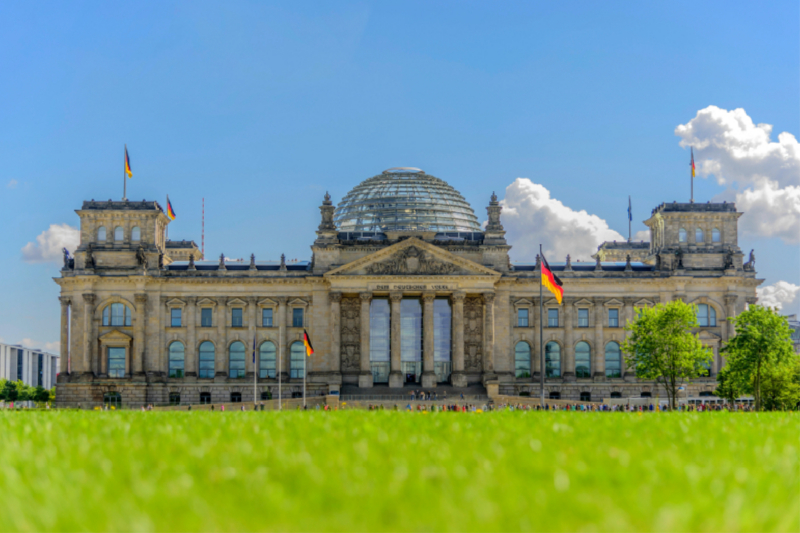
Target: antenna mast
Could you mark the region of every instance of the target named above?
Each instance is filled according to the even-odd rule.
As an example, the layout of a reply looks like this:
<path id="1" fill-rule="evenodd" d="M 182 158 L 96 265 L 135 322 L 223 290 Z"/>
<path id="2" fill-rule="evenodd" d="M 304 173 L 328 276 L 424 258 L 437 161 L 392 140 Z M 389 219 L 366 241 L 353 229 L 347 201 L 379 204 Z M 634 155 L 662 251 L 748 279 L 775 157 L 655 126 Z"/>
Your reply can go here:
<path id="1" fill-rule="evenodd" d="M 204 258 L 204 198 L 202 198 L 202 203 L 201 236 L 201 254 Z"/>

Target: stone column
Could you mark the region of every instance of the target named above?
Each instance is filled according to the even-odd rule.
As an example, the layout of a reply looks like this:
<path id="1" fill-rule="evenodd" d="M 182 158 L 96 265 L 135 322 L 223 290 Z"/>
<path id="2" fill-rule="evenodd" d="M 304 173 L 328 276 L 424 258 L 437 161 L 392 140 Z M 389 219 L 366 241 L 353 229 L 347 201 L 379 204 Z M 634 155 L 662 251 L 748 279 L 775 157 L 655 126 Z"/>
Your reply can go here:
<path id="1" fill-rule="evenodd" d="M 197 310 L 197 297 L 192 296 L 187 298 L 186 315 L 185 319 L 187 331 L 185 351 L 185 373 L 186 377 L 197 378 L 198 359 L 196 334 Z"/>
<path id="2" fill-rule="evenodd" d="M 390 294 L 391 310 L 390 318 L 391 322 L 390 331 L 390 364 L 389 387 L 394 388 L 402 387 L 404 383 L 401 367 L 401 336 L 402 332 L 401 323 L 401 304 L 403 296 L 401 292 L 394 292 Z"/>
<path id="3" fill-rule="evenodd" d="M 531 374 L 534 380 L 538 378 L 540 373 L 540 364 L 539 359 L 544 355 L 539 353 L 544 349 L 540 341 L 539 322 L 540 318 L 539 301 L 539 297 L 537 296 L 531 298 L 533 304 L 532 308 L 530 325 L 532 326 L 532 334 L 531 367 Z"/>
<path id="4" fill-rule="evenodd" d="M 249 381 L 252 381 L 256 370 L 253 360 L 253 344 L 256 332 L 256 314 L 257 298 L 250 296 L 252 297 L 247 297 L 248 311 L 248 336 L 245 344 L 246 348 L 245 367 L 245 374 Z M 257 345 L 255 349 L 258 349 Z"/>
<path id="5" fill-rule="evenodd" d="M 360 360 L 359 387 L 365 388 L 369 388 L 373 386 L 373 378 L 370 365 L 370 307 L 372 294 L 368 292 L 360 293 L 361 304 L 360 315 Z"/>
<path id="6" fill-rule="evenodd" d="M 285 382 L 288 380 L 289 372 L 289 365 L 287 364 L 290 359 L 290 355 L 288 352 L 286 340 L 287 302 L 287 297 L 277 297 L 278 309 L 277 324 L 279 329 L 278 336 L 278 352 L 277 356 L 281 361 L 276 364 L 280 365 L 281 380 Z"/>
<path id="7" fill-rule="evenodd" d="M 623 298 L 624 304 L 623 313 L 621 319 L 621 326 L 624 327 L 634 320 L 634 304 L 636 299 L 632 297 L 627 297 Z M 624 378 L 630 381 L 636 381 L 635 367 L 631 367 L 625 366 L 625 355 L 623 352 L 623 378 Z M 622 335 L 623 340 L 628 339 L 629 333 L 623 330 Z"/>
<path id="8" fill-rule="evenodd" d="M 338 376 L 339 382 L 341 382 L 341 298 L 342 296 L 340 292 L 329 292 L 331 327 L 331 367 L 335 375 Z"/>
<path id="9" fill-rule="evenodd" d="M 434 370 L 434 304 L 435 294 L 431 293 L 426 293 L 422 295 L 423 305 L 423 369 L 421 383 L 422 387 L 428 388 L 436 386 L 437 380 Z"/>
<path id="10" fill-rule="evenodd" d="M 604 306 L 604 300 L 601 298 L 594 298 L 595 330 L 593 356 L 594 361 L 592 365 L 593 379 L 605 380 L 605 368 L 604 353 L 605 349 L 603 332 Z"/>
<path id="11" fill-rule="evenodd" d="M 93 318 L 95 295 L 91 293 L 83 293 L 82 296 L 84 303 L 83 330 L 84 340 L 84 351 L 82 359 L 82 371 L 93 373 L 96 375 L 100 373 L 100 368 L 99 363 L 94 356 L 92 348 L 94 342 L 91 336 L 92 329 L 91 327 Z"/>
<path id="12" fill-rule="evenodd" d="M 221 297 L 217 299 L 216 313 L 217 329 L 217 340 L 215 344 L 215 368 L 216 370 L 215 377 L 224 378 L 228 376 L 228 370 L 227 365 L 228 357 L 227 334 L 226 336 L 227 326 L 227 298 Z"/>
<path id="13" fill-rule="evenodd" d="M 574 381 L 575 377 L 574 341 L 573 334 L 574 308 L 574 298 L 563 298 L 564 307 L 564 323 L 565 331 L 564 344 L 562 354 L 562 376 L 565 380 Z"/>
<path id="14" fill-rule="evenodd" d="M 66 374 L 71 371 L 71 369 L 68 363 L 70 355 L 69 354 L 70 343 L 69 334 L 69 313 L 71 302 L 71 298 L 63 296 L 59 298 L 61 305 L 61 322 L 60 355 L 60 372 Z"/>
<path id="15" fill-rule="evenodd" d="M 483 293 L 484 303 L 484 339 L 483 378 L 484 381 L 495 378 L 494 369 L 494 303 L 495 295 L 492 291 Z"/>
<path id="16" fill-rule="evenodd" d="M 147 293 L 136 293 L 134 298 L 136 309 L 136 321 L 134 331 L 134 335 L 133 348 L 131 356 L 131 374 L 136 376 L 143 377 L 144 373 L 144 363 L 146 341 L 145 336 L 146 313 L 147 297 Z"/>
<path id="17" fill-rule="evenodd" d="M 465 294 L 462 292 L 457 292 L 452 295 L 453 319 L 452 350 L 453 358 L 453 371 L 451 380 L 454 387 L 467 387 L 467 377 L 464 371 L 464 306 Z"/>

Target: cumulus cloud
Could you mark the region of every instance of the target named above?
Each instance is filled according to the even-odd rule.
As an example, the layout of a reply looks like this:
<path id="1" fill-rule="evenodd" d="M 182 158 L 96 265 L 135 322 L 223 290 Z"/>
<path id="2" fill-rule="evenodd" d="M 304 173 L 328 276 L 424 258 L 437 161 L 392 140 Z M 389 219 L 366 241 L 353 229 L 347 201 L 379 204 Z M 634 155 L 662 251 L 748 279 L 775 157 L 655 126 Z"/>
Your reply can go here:
<path id="1" fill-rule="evenodd" d="M 772 126 L 768 124 L 755 124 L 743 109 L 725 110 L 715 106 L 710 106 L 699 111 L 695 118 L 675 129 L 675 134 L 681 138 L 680 146 L 693 148 L 699 176 L 706 178 L 713 175 L 718 183 L 730 188 L 724 195 L 734 200 L 740 210 L 744 212 L 740 225 L 743 232 L 762 237 L 778 237 L 790 244 L 800 244 L 800 144 L 793 134 L 785 132 L 779 134 L 777 142 L 771 141 Z"/>
<path id="2" fill-rule="evenodd" d="M 800 291 L 800 285 L 796 285 L 785 281 L 779 281 L 772 285 L 757 288 L 758 304 L 764 306 L 773 307 L 779 310 L 792 305 L 796 300 Z"/>
<path id="3" fill-rule="evenodd" d="M 24 338 L 21 342 L 22 345 L 29 348 L 40 350 L 42 350 L 49 353 L 58 354 L 60 353 L 60 342 L 42 342 L 38 341 L 28 338 Z"/>
<path id="4" fill-rule="evenodd" d="M 27 262 L 33 263 L 42 262 L 58 262 L 63 258 L 62 249 L 65 248 L 71 252 L 75 250 L 79 244 L 80 240 L 79 230 L 65 223 L 63 224 L 53 224 L 45 231 L 36 237 L 36 242 L 28 242 L 22 249 L 23 259 Z"/>
<path id="5" fill-rule="evenodd" d="M 11 179 L 7 184 L 7 188 L 11 189 L 15 189 L 17 187 L 18 183 L 18 181 L 14 179 Z"/>
<path id="6" fill-rule="evenodd" d="M 605 220 L 584 210 L 576 211 L 566 206 L 559 200 L 552 198 L 548 189 L 526 178 L 517 178 L 506 190 L 505 199 L 500 202 L 503 206 L 502 222 L 507 232 L 507 239 L 513 246 L 512 254 L 516 260 L 533 261 L 538 253 L 538 245 L 542 243 L 545 254 L 552 262 L 563 261 L 568 253 L 574 261 L 578 259 L 589 260 L 603 241 L 626 240 L 623 236 L 610 228 Z"/>
<path id="7" fill-rule="evenodd" d="M 639 241 L 650 242 L 651 235 L 649 228 L 648 230 L 640 230 L 633 234 L 632 238 L 632 242 L 641 242 Z"/>

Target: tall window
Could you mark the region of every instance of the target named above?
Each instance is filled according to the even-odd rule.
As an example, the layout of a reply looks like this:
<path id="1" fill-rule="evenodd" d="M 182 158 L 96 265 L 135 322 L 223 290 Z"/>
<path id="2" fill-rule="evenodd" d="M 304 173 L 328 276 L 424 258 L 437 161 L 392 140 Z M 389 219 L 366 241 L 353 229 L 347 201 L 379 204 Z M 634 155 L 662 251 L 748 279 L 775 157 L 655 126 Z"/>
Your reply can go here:
<path id="1" fill-rule="evenodd" d="M 401 370 L 405 383 L 416 383 L 420 381 L 422 370 L 422 307 L 419 298 L 402 298 L 401 303 Z"/>
<path id="2" fill-rule="evenodd" d="M 200 395 L 200 403 L 203 404 L 210 404 L 211 402 L 211 393 L 209 392 L 201 392 Z"/>
<path id="3" fill-rule="evenodd" d="M 701 376 L 710 377 L 711 375 L 711 362 L 709 361 L 705 361 L 701 363 L 701 367 L 705 370 L 701 372 Z"/>
<path id="4" fill-rule="evenodd" d="M 622 359 L 620 345 L 613 341 L 608 343 L 605 348 L 605 376 L 611 378 L 618 378 L 622 377 Z"/>
<path id="5" fill-rule="evenodd" d="M 516 344 L 515 351 L 515 374 L 517 378 L 527 378 L 531 377 L 531 350 L 530 346 L 527 342 L 521 341 Z"/>
<path id="6" fill-rule="evenodd" d="M 171 327 L 181 327 L 182 309 L 180 308 L 173 308 L 170 310 L 171 316 Z"/>
<path id="7" fill-rule="evenodd" d="M 517 327 L 529 327 L 529 310 L 526 308 L 522 308 L 517 310 L 517 314 L 518 322 Z"/>
<path id="8" fill-rule="evenodd" d="M 37 386 L 42 387 L 43 385 L 43 354 L 39 353 L 41 354 L 38 354 L 38 363 L 37 382 Z"/>
<path id="9" fill-rule="evenodd" d="M 304 308 L 293 308 L 292 313 L 292 327 L 303 327 L 303 320 Z"/>
<path id="10" fill-rule="evenodd" d="M 232 312 L 231 327 L 243 327 L 243 308 L 233 308 Z"/>
<path id="11" fill-rule="evenodd" d="M 23 373 L 24 353 L 22 349 L 17 349 L 17 361 L 16 359 L 17 367 L 17 380 L 23 380 Z"/>
<path id="12" fill-rule="evenodd" d="M 387 383 L 389 378 L 390 364 L 390 307 L 388 299 L 382 298 L 374 298 L 370 303 L 370 366 L 374 383 Z M 302 311 L 302 309 L 295 309 L 295 311 Z"/>
<path id="13" fill-rule="evenodd" d="M 125 305 L 121 303 L 113 303 L 105 308 L 103 311 L 103 316 L 102 320 L 103 326 L 131 326 L 131 310 Z"/>
<path id="14" fill-rule="evenodd" d="M 230 401 L 233 403 L 241 403 L 242 400 L 242 396 L 240 392 L 234 392 L 230 393 Z"/>
<path id="15" fill-rule="evenodd" d="M 273 309 L 269 308 L 270 309 L 264 308 L 262 310 L 262 327 L 273 327 Z"/>
<path id="16" fill-rule="evenodd" d="M 107 238 L 107 232 L 105 227 L 101 226 L 98 230 L 97 235 L 97 240 L 100 241 L 105 241 Z"/>
<path id="17" fill-rule="evenodd" d="M 201 308 L 201 327 L 212 327 L 212 323 L 213 309 L 209 308 Z"/>
<path id="18" fill-rule="evenodd" d="M 545 363 L 546 377 L 551 378 L 556 378 L 561 376 L 560 353 L 560 345 L 555 342 L 548 342 L 545 348 Z"/>
<path id="19" fill-rule="evenodd" d="M 126 366 L 126 349 L 123 347 L 108 347 L 107 349 L 108 365 L 107 363 L 108 371 L 108 376 L 111 378 L 124 378 Z"/>
<path id="20" fill-rule="evenodd" d="M 577 378 L 591 378 L 591 349 L 588 343 L 581 341 L 575 346 L 575 369 Z"/>
<path id="21" fill-rule="evenodd" d="M 261 344 L 259 351 L 259 378 L 276 378 L 276 349 L 275 344 L 269 341 L 266 341 Z"/>
<path id="22" fill-rule="evenodd" d="M 721 237 L 720 230 L 717 228 L 713 228 L 712 231 L 712 242 L 714 243 L 718 243 L 721 241 Z"/>
<path id="23" fill-rule="evenodd" d="M 608 309 L 608 327 L 615 328 L 619 327 L 619 309 Z"/>
<path id="24" fill-rule="evenodd" d="M 298 341 L 293 343 L 291 346 L 290 357 L 290 378 L 298 378 L 302 379 L 304 374 L 305 359 L 306 357 L 304 344 Z"/>
<path id="25" fill-rule="evenodd" d="M 683 243 L 687 241 L 687 233 L 685 229 L 680 227 L 679 232 L 679 242 Z"/>
<path id="26" fill-rule="evenodd" d="M 436 298 L 434 301 L 434 371 L 437 377 L 437 382 L 443 383 L 449 381 L 451 372 L 451 333 L 452 315 L 449 299 L 445 298 Z"/>
<path id="27" fill-rule="evenodd" d="M 578 327 L 585 328 L 589 327 L 589 309 L 582 309 L 578 308 Z"/>
<path id="28" fill-rule="evenodd" d="M 704 233 L 702 229 L 700 228 L 696 228 L 695 233 L 695 239 L 696 243 L 700 244 L 704 243 Z"/>
<path id="29" fill-rule="evenodd" d="M 587 402 L 591 401 L 591 393 L 589 392 L 581 392 L 580 395 L 580 401 Z"/>
<path id="30" fill-rule="evenodd" d="M 548 309 L 548 327 L 559 327 L 559 316 L 558 309 Z"/>
<path id="31" fill-rule="evenodd" d="M 180 405 L 181 401 L 180 400 L 180 393 L 174 392 L 170 393 L 169 394 L 169 404 L 173 406 Z"/>
<path id="32" fill-rule="evenodd" d="M 140 227 L 136 226 L 132 228 L 131 233 L 131 240 L 135 242 L 137 242 L 141 240 L 141 231 Z"/>
<path id="33" fill-rule="evenodd" d="M 245 348 L 244 343 L 237 341 L 230 345 L 229 352 L 229 378 L 243 378 L 245 375 Z"/>
<path id="34" fill-rule="evenodd" d="M 169 344 L 169 378 L 184 378 L 185 362 L 185 349 L 183 343 L 176 341 Z"/>
<path id="35" fill-rule="evenodd" d="M 124 232 L 122 227 L 119 226 L 115 228 L 114 233 L 114 240 L 117 241 L 122 241 L 124 238 Z"/>
<path id="36" fill-rule="evenodd" d="M 716 310 L 712 306 L 705 304 L 699 304 L 697 307 L 697 315 L 698 325 L 701 327 L 716 327 Z"/>
<path id="37" fill-rule="evenodd" d="M 117 408 L 121 407 L 121 394 L 118 392 L 106 392 L 103 397 L 103 401 L 104 405 Z"/>

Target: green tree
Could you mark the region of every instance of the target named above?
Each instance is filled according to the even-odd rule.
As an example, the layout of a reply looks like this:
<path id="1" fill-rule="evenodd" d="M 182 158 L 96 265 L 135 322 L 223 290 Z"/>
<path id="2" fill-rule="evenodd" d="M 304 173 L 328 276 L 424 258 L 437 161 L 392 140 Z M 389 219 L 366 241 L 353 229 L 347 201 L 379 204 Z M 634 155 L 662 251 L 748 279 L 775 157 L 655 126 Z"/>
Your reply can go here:
<path id="1" fill-rule="evenodd" d="M 794 355 L 790 336 L 792 331 L 786 318 L 780 315 L 773 309 L 754 304 L 750 308 L 731 320 L 735 326 L 736 333 L 722 350 L 726 356 L 728 371 L 742 386 L 743 392 L 753 394 L 756 410 L 763 410 L 763 388 L 765 376 L 775 376 L 770 378 L 770 394 L 774 397 L 782 396 L 774 387 L 790 385 L 791 381 L 779 378 L 781 365 L 789 365 Z"/>
<path id="2" fill-rule="evenodd" d="M 38 385 L 32 393 L 32 400 L 38 403 L 46 403 L 50 398 L 50 392 L 42 387 Z"/>
<path id="3" fill-rule="evenodd" d="M 800 357 L 793 354 L 787 361 L 770 367 L 765 371 L 762 381 L 762 402 L 765 410 L 790 410 L 795 409 L 800 401 Z"/>
<path id="4" fill-rule="evenodd" d="M 15 382 L 7 380 L 3 387 L 2 394 L 2 398 L 7 402 L 12 402 L 17 401 L 19 395 L 18 392 L 17 387 Z"/>
<path id="5" fill-rule="evenodd" d="M 721 369 L 717 377 L 718 385 L 714 393 L 718 397 L 726 399 L 732 406 L 742 394 L 743 390 L 742 384 L 737 380 L 735 375 L 730 373 L 730 367 L 727 366 Z"/>
<path id="6" fill-rule="evenodd" d="M 664 305 L 659 304 L 652 308 L 643 308 L 636 319 L 625 327 L 629 334 L 622 347 L 627 365 L 635 367 L 637 377 L 662 383 L 668 394 L 670 409 L 674 409 L 677 403 L 678 388 L 686 381 L 705 374 L 712 358 L 712 354 L 709 348 L 703 346 L 697 335 L 692 333 L 691 329 L 697 327 L 696 307 L 677 300 Z"/>

